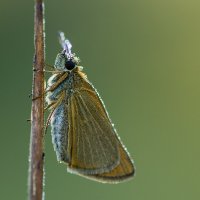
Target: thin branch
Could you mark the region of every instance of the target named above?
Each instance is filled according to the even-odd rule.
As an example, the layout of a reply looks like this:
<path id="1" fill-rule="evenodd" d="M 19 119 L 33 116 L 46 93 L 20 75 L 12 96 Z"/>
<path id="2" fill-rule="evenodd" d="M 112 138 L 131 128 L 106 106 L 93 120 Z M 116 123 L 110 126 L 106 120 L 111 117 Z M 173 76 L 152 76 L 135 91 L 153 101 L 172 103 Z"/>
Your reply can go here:
<path id="1" fill-rule="evenodd" d="M 28 195 L 29 200 L 42 200 L 43 196 L 43 175 L 44 153 L 43 139 L 44 133 L 43 135 L 44 125 L 44 71 L 43 73 L 44 65 L 44 20 L 44 5 L 43 0 L 35 0 L 35 6 L 34 29 L 34 40 L 35 50 L 33 68 L 33 77 L 32 90 L 33 98 L 32 102 L 31 119 L 31 128 L 30 143 L 29 166 L 29 176 Z"/>

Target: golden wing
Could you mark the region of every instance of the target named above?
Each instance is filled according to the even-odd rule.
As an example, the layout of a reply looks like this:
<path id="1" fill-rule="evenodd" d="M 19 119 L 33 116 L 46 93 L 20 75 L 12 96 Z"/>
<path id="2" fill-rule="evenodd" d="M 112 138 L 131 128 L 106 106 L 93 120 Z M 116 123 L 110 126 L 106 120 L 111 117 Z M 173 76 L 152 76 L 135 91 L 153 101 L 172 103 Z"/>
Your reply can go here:
<path id="1" fill-rule="evenodd" d="M 68 153 L 70 156 L 70 161 L 68 164 L 68 170 L 91 179 L 95 179 L 104 182 L 118 182 L 134 175 L 134 170 L 133 164 L 128 154 L 121 143 L 112 124 L 106 111 L 102 101 L 93 87 L 82 74 L 77 73 L 79 81 L 77 81 L 72 94 L 69 99 L 69 108 L 68 112 L 69 128 L 68 134 L 69 138 L 68 145 Z"/>

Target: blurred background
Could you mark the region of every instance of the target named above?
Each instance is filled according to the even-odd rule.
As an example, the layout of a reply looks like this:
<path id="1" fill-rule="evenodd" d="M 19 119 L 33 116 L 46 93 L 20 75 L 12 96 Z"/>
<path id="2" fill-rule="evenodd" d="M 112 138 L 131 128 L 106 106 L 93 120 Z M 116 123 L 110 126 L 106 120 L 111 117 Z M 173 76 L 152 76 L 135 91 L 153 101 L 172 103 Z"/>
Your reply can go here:
<path id="1" fill-rule="evenodd" d="M 66 172 L 66 166 L 58 163 L 51 142 L 50 129 L 46 137 L 45 194 L 48 200 L 62 199 L 107 200 L 135 199 L 140 200 L 177 200 L 200 199 L 199 181 L 200 177 L 200 133 L 200 92 L 199 88 L 200 82 L 200 1 L 192 0 L 185 1 L 179 0 L 143 0 L 103 0 L 99 1 L 85 0 L 58 0 L 56 1 L 45 1 L 46 51 L 46 63 L 53 65 L 56 54 L 61 50 L 57 38 L 57 31 L 62 29 L 73 44 L 73 50 L 82 60 L 82 65 L 90 80 L 98 90 L 102 98 L 123 142 L 134 159 L 137 169 L 135 180 L 115 185 L 100 184 Z M 12 1 L 0 0 L 0 66 L 0 89 L 1 93 L 0 104 L 0 135 L 0 191 L 1 199 L 27 199 L 27 184 L 29 145 L 30 123 L 25 121 L 30 117 L 31 101 L 28 96 L 31 92 L 32 76 L 32 63 L 34 50 L 33 43 L 33 11 L 34 1 Z"/>

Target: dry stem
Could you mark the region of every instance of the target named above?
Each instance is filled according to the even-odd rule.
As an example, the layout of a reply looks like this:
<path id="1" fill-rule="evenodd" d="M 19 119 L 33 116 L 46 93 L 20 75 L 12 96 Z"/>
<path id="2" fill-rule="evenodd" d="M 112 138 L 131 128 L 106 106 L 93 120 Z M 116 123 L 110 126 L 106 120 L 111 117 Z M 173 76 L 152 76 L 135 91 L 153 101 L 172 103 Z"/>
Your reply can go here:
<path id="1" fill-rule="evenodd" d="M 29 197 L 28 195 L 29 200 L 41 200 L 43 195 L 43 173 L 44 153 L 43 140 L 44 118 L 44 77 L 43 69 L 44 67 L 44 24 L 43 22 L 44 18 L 43 14 L 44 10 L 43 0 L 35 0 L 35 6 L 34 29 L 34 40 L 35 50 L 33 68 L 33 77 L 32 90 L 33 98 L 32 102 L 31 119 L 31 129 L 30 144 L 29 167 L 29 189 L 28 187 Z"/>

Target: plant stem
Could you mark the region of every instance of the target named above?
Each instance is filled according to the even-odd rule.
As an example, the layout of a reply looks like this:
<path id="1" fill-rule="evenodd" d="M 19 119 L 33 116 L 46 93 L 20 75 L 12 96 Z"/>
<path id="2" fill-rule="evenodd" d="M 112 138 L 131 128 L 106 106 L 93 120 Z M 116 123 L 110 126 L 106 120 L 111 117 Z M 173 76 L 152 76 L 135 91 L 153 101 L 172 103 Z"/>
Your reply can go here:
<path id="1" fill-rule="evenodd" d="M 29 175 L 28 196 L 29 200 L 42 200 L 43 196 L 43 175 L 44 153 L 43 137 L 44 125 L 44 69 L 44 59 L 45 55 L 44 50 L 45 45 L 44 44 L 44 5 L 43 0 L 35 0 L 35 5 L 34 28 L 34 40 L 35 50 L 33 66 L 33 72 L 32 93 L 33 95 L 31 115 L 31 129 L 30 142 L 29 165 Z"/>

